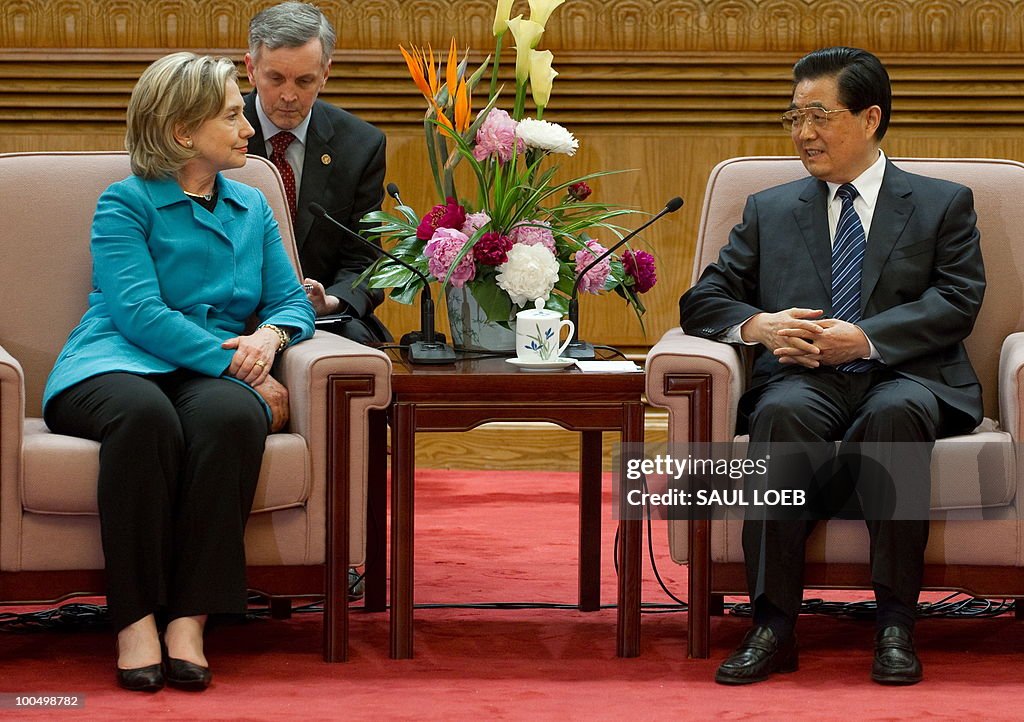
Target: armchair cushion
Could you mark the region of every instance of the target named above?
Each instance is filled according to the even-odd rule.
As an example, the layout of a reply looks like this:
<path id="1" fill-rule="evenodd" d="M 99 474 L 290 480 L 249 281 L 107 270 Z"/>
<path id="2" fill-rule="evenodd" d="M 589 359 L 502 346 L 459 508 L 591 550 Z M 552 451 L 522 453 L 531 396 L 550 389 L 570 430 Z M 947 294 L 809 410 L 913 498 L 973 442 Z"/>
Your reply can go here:
<path id="1" fill-rule="evenodd" d="M 25 511 L 40 514 L 98 514 L 96 483 L 99 465 L 99 442 L 51 433 L 41 419 L 27 419 L 25 425 L 23 453 L 22 502 Z M 299 434 L 278 433 L 268 436 L 252 513 L 257 513 L 301 506 L 308 500 L 310 481 L 307 444 Z"/>
<path id="2" fill-rule="evenodd" d="M 964 518 L 983 518 L 981 510 L 1007 506 L 1012 503 L 1016 494 L 1017 467 L 1014 446 L 1008 433 L 999 431 L 979 431 L 971 434 L 940 439 L 936 442 L 931 459 L 931 485 L 930 508 L 935 518 L 939 518 L 938 512 L 962 510 L 976 510 L 973 516 L 960 516 Z M 734 457 L 745 457 L 749 436 L 736 436 L 733 451 Z M 990 422 L 983 426 L 995 426 Z"/>

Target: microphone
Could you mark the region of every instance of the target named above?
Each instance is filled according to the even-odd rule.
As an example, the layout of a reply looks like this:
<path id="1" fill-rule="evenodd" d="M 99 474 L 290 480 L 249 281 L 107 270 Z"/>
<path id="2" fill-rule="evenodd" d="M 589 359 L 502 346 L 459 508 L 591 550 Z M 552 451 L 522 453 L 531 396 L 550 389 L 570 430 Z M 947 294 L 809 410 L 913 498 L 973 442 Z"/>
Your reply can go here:
<path id="1" fill-rule="evenodd" d="M 387 194 L 391 197 L 400 205 L 404 205 L 400 197 L 399 192 L 398 186 L 392 182 L 387 185 L 386 190 Z"/>
<path id="2" fill-rule="evenodd" d="M 625 236 L 615 244 L 598 256 L 579 273 L 573 286 L 568 308 L 568 318 L 573 324 L 574 329 L 571 341 L 563 353 L 563 357 L 585 360 L 591 360 L 595 358 L 594 348 L 592 344 L 579 340 L 579 308 L 578 299 L 579 287 L 583 279 L 590 270 L 620 247 L 665 215 L 672 213 L 680 209 L 684 202 L 681 197 L 677 196 L 666 203 L 665 207 L 645 223 Z"/>
<path id="3" fill-rule="evenodd" d="M 420 325 L 422 331 L 407 334 L 399 341 L 403 346 L 408 345 L 409 360 L 414 364 L 432 364 L 437 365 L 454 363 L 456 359 L 454 350 L 444 342 L 444 337 L 435 333 L 435 320 L 434 307 L 428 278 L 421 271 L 337 221 L 318 203 L 309 203 L 308 209 L 314 217 L 325 219 L 365 245 L 382 254 L 413 273 L 423 280 L 424 288 L 420 296 L 421 316 Z"/>

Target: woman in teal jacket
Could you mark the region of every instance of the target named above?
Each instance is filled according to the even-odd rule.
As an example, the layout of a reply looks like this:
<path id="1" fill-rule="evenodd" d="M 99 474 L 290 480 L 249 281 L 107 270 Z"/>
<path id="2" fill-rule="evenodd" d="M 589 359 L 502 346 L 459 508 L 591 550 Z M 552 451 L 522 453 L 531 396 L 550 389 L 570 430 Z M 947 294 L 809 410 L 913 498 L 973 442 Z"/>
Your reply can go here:
<path id="1" fill-rule="evenodd" d="M 203 690 L 212 679 L 202 645 L 207 614 L 244 612 L 246 605 L 244 529 L 256 488 L 266 436 L 287 423 L 287 393 L 268 373 L 279 351 L 312 335 L 314 314 L 281 243 L 279 229 L 261 192 L 222 177 L 218 171 L 243 165 L 252 128 L 245 119 L 234 66 L 229 60 L 177 53 L 154 62 L 139 79 L 130 99 L 126 140 L 134 175 L 109 187 L 99 199 L 92 227 L 93 285 L 86 314 L 70 336 L 48 380 L 44 396 L 44 418 L 53 432 L 95 439 L 101 442 L 98 494 L 110 613 L 118 633 L 117 679 L 124 688 L 153 691 L 168 683 Z M 157 614 L 165 622 L 163 664 Z M 251 316 L 261 324 L 251 335 L 244 331 Z"/>

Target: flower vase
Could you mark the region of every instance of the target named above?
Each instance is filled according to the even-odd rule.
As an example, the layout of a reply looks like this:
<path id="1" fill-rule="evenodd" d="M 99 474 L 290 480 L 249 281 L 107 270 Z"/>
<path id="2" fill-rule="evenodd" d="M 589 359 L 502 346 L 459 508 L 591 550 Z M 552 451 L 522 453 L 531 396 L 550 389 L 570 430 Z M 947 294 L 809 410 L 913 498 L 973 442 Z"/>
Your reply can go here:
<path id="1" fill-rule="evenodd" d="M 488 321 L 486 314 L 469 289 L 450 286 L 446 288 L 446 302 L 452 337 L 452 343 L 455 347 L 468 350 L 501 353 L 515 353 L 515 334 L 514 325 L 510 329 L 497 322 Z M 515 324 L 510 317 L 509 324 Z"/>

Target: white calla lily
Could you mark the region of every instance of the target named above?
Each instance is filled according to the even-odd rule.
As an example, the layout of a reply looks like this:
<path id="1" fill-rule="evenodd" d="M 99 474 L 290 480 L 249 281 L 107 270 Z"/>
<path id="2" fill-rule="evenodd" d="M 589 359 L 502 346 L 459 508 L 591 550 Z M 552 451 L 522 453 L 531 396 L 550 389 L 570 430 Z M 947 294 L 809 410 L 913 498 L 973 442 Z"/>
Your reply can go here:
<path id="1" fill-rule="evenodd" d="M 531 20 L 523 20 L 521 15 L 507 21 L 508 27 L 511 31 L 515 40 L 517 56 L 516 63 L 516 83 L 524 83 L 528 79 L 530 71 L 530 51 L 535 48 L 544 32 L 543 26 Z"/>
<path id="2" fill-rule="evenodd" d="M 511 11 L 514 0 L 498 0 L 496 10 L 493 26 L 493 35 L 498 36 L 507 29 Z"/>
<path id="3" fill-rule="evenodd" d="M 554 78 L 559 74 L 552 68 L 553 54 L 550 50 L 541 51 L 530 50 L 530 85 L 534 102 L 538 108 L 546 107 L 549 101 Z"/>
<path id="4" fill-rule="evenodd" d="M 553 11 L 566 1 L 564 0 L 529 0 L 529 4 L 531 12 L 530 16 L 530 20 L 538 23 L 543 27 L 545 27 L 548 19 Z"/>

